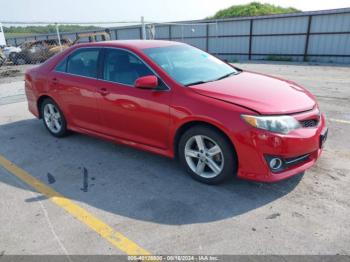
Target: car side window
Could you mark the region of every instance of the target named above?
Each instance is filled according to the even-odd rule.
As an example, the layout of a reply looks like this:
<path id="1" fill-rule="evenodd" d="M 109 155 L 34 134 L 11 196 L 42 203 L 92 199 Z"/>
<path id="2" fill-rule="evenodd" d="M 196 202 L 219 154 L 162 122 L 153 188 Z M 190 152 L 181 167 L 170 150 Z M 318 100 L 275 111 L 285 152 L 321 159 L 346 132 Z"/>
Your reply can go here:
<path id="1" fill-rule="evenodd" d="M 97 74 L 99 50 L 90 48 L 88 49 L 82 49 L 78 50 L 69 56 L 67 63 L 67 73 L 83 76 L 95 78 L 97 78 Z"/>
<path id="2" fill-rule="evenodd" d="M 57 66 L 56 65 L 55 71 L 60 72 L 66 72 L 67 63 L 67 59 L 62 60 Z"/>
<path id="3" fill-rule="evenodd" d="M 134 85 L 136 79 L 140 77 L 150 75 L 155 75 L 139 58 L 132 54 L 126 51 L 117 49 L 108 49 L 106 52 L 104 66 L 103 79 L 109 81 L 123 84 L 128 85 Z"/>

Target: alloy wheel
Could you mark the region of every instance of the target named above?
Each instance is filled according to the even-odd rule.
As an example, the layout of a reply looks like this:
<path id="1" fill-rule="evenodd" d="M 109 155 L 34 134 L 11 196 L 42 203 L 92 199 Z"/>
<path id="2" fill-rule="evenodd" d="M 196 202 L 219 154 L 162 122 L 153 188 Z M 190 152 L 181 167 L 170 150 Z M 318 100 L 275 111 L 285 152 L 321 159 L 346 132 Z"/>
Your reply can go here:
<path id="1" fill-rule="evenodd" d="M 50 131 L 54 133 L 58 133 L 61 131 L 62 127 L 62 119 L 61 115 L 59 111 L 56 107 L 55 105 L 49 103 L 44 106 L 44 119 L 46 124 Z"/>
<path id="2" fill-rule="evenodd" d="M 197 135 L 192 137 L 186 142 L 185 149 L 185 158 L 188 165 L 194 173 L 204 178 L 212 178 L 218 176 L 222 171 L 224 167 L 224 159 L 222 150 L 218 144 L 212 139 L 206 136 L 201 135 Z"/>

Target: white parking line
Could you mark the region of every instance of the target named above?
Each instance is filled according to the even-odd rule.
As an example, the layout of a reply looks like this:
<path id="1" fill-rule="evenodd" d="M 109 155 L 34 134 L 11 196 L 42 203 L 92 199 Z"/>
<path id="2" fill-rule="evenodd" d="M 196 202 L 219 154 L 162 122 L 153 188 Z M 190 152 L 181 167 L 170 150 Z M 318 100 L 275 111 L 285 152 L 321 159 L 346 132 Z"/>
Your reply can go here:
<path id="1" fill-rule="evenodd" d="M 345 120 L 337 119 L 329 118 L 328 120 L 335 122 L 346 124 L 350 124 L 350 121 L 349 120 Z"/>
<path id="2" fill-rule="evenodd" d="M 5 169 L 38 192 L 44 195 L 58 206 L 62 208 L 74 217 L 97 233 L 103 238 L 108 241 L 114 246 L 128 255 L 150 255 L 150 253 L 128 238 L 120 232 L 114 229 L 104 222 L 78 205 L 68 198 L 62 195 L 53 189 L 11 162 L 1 155 L 0 156 L 0 167 Z"/>

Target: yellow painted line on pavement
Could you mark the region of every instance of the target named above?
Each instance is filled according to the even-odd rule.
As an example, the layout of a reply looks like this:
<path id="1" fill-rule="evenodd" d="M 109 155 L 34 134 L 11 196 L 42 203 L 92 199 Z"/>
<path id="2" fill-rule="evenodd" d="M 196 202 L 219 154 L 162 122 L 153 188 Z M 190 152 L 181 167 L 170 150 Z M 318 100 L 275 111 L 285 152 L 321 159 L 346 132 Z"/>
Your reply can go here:
<path id="1" fill-rule="evenodd" d="M 58 206 L 62 208 L 74 217 L 89 227 L 117 248 L 128 255 L 150 255 L 150 253 L 136 244 L 136 243 L 130 240 L 120 232 L 116 231 L 108 225 L 81 207 L 40 181 L 1 155 L 0 156 L 0 165 L 4 168 L 40 193 L 44 195 Z"/>
<path id="2" fill-rule="evenodd" d="M 350 124 L 350 121 L 346 120 L 337 119 L 329 118 L 330 121 L 341 123 L 348 124 Z"/>

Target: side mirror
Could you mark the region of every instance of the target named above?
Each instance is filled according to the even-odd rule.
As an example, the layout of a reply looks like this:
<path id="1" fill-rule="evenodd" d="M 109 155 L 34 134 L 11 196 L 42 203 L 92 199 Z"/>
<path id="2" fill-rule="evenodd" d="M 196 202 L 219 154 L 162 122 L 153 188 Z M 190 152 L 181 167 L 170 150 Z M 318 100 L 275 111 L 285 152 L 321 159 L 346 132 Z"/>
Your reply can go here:
<path id="1" fill-rule="evenodd" d="M 154 89 L 158 87 L 158 79 L 156 76 L 152 75 L 147 75 L 149 76 L 145 76 L 137 78 L 134 85 L 136 88 L 147 89 Z"/>
<path id="2" fill-rule="evenodd" d="M 158 87 L 158 78 L 156 76 L 150 75 L 148 76 L 142 76 L 136 79 L 135 83 L 135 87 L 145 89 L 154 89 Z"/>

